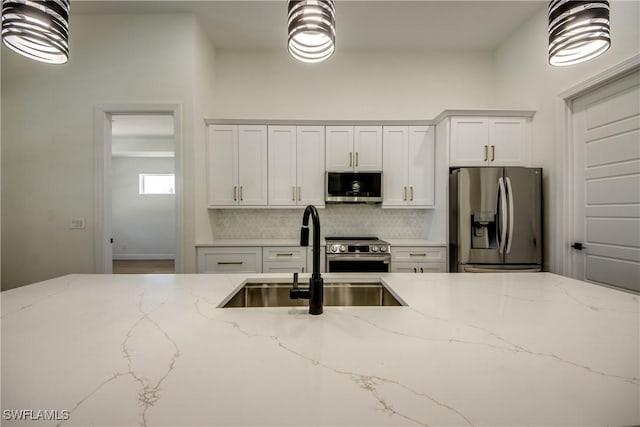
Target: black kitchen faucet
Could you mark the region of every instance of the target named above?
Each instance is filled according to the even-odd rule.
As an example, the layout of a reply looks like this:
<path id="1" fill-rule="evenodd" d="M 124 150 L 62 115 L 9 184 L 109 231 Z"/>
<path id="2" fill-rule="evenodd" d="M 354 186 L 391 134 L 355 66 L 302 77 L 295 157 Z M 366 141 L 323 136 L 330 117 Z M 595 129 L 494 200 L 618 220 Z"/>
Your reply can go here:
<path id="1" fill-rule="evenodd" d="M 305 210 L 303 216 L 301 231 L 300 245 L 304 247 L 308 246 L 309 238 L 309 216 L 312 216 L 313 228 L 313 268 L 308 290 L 298 289 L 297 273 L 294 273 L 293 287 L 290 291 L 290 299 L 309 299 L 309 314 L 316 315 L 322 314 L 323 310 L 323 280 L 320 273 L 320 222 L 317 210 L 313 205 L 308 205 Z"/>

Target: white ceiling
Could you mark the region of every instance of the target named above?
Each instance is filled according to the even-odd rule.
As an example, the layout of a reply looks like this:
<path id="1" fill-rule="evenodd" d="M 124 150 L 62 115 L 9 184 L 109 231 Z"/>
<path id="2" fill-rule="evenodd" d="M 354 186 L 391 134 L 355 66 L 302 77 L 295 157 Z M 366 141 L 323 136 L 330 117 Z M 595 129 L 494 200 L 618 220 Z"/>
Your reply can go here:
<path id="1" fill-rule="evenodd" d="M 491 50 L 536 13 L 547 6 L 547 1 L 504 0 L 500 1 L 439 1 L 417 0 L 410 1 L 354 0 L 336 0 L 336 49 L 406 48 L 415 49 L 472 49 Z M 73 0 L 71 4 L 71 23 L 74 15 L 128 13 L 167 13 L 186 12 L 195 14 L 217 48 L 241 49 L 246 48 L 283 48 L 286 44 L 287 0 L 185 1 L 125 1 Z"/>

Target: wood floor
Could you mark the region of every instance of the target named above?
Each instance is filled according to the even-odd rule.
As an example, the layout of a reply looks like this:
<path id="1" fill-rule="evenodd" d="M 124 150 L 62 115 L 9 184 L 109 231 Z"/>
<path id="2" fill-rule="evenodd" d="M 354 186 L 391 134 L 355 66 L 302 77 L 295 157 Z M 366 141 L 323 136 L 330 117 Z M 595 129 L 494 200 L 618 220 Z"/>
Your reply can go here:
<path id="1" fill-rule="evenodd" d="M 175 271 L 175 265 L 174 260 L 113 260 L 112 270 L 114 274 L 173 274 Z"/>

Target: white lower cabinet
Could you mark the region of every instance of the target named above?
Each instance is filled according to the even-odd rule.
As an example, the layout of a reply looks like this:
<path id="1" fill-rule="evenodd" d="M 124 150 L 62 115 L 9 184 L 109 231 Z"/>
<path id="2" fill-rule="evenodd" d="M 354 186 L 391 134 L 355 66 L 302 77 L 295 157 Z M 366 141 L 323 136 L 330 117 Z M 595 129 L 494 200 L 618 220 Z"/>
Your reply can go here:
<path id="1" fill-rule="evenodd" d="M 304 273 L 307 271 L 307 248 L 301 247 L 262 247 L 263 254 L 262 271 L 264 273 L 291 273 L 295 272 Z"/>
<path id="2" fill-rule="evenodd" d="M 391 253 L 392 257 L 391 262 L 391 272 L 429 273 L 430 272 L 447 272 L 446 255 L 446 247 L 421 246 L 411 247 L 401 247 L 393 246 Z"/>
<path id="3" fill-rule="evenodd" d="M 197 269 L 198 273 L 257 273 L 262 272 L 262 247 L 202 247 L 197 249 Z"/>

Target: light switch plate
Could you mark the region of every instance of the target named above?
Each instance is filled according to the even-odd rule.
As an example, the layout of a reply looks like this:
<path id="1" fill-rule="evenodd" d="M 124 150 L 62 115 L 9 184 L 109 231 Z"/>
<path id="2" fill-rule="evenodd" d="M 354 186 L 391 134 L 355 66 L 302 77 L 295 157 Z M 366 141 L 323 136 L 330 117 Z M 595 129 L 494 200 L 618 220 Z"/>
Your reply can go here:
<path id="1" fill-rule="evenodd" d="M 79 217 L 75 218 L 71 218 L 70 229 L 85 229 L 85 218 Z"/>

